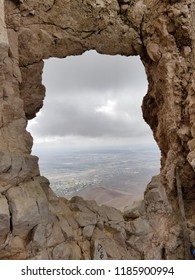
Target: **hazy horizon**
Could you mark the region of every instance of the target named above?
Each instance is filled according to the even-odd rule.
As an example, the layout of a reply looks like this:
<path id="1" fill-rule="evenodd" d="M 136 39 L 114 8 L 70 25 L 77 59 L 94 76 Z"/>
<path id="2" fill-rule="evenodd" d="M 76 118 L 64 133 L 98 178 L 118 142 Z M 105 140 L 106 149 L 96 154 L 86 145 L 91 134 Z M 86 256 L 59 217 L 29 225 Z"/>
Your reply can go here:
<path id="1" fill-rule="evenodd" d="M 129 205 L 135 200 L 142 199 L 145 190 L 152 177 L 159 174 L 160 170 L 160 163 L 158 150 L 146 150 L 142 149 L 138 150 L 132 149 L 107 149 L 80 150 L 69 151 L 63 152 L 63 151 L 55 153 L 51 152 L 41 154 L 39 163 L 41 174 L 49 179 L 51 187 L 57 196 L 64 197 L 68 199 L 76 195 L 85 198 L 83 199 L 95 200 L 99 205 L 104 204 L 122 209 L 127 205 Z"/>

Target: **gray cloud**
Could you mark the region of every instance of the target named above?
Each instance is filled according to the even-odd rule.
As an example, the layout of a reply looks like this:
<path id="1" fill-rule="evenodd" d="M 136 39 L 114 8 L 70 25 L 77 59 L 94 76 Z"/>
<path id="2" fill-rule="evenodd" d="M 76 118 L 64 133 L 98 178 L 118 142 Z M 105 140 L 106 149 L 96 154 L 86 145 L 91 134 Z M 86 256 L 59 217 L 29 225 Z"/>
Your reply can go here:
<path id="1" fill-rule="evenodd" d="M 80 56 L 71 56 L 61 60 L 53 58 L 47 61 L 44 70 L 44 80 L 50 90 L 56 93 L 56 89 L 63 94 L 78 93 L 78 90 L 97 91 L 99 95 L 104 94 L 105 91 L 111 90 L 119 91 L 123 88 L 128 88 L 130 87 L 138 89 L 146 87 L 147 85 L 144 69 L 138 57 L 131 57 L 100 55 L 93 51 L 89 51 Z"/>
<path id="2" fill-rule="evenodd" d="M 142 64 L 137 57 L 128 58 L 119 56 L 112 56 L 98 55 L 94 50 L 77 57 L 69 57 L 65 59 L 51 59 L 45 62 L 43 81 L 47 89 L 45 103 L 40 115 L 36 119 L 36 124 L 31 123 L 29 128 L 33 135 L 39 139 L 50 138 L 58 136 L 63 138 L 72 136 L 77 137 L 79 142 L 79 137 L 86 138 L 111 139 L 120 139 L 121 143 L 125 139 L 129 138 L 129 142 L 135 141 L 136 144 L 145 138 L 150 142 L 152 138 L 150 129 L 144 122 L 142 118 L 141 108 L 142 99 L 147 90 L 147 83 L 146 78 Z"/>

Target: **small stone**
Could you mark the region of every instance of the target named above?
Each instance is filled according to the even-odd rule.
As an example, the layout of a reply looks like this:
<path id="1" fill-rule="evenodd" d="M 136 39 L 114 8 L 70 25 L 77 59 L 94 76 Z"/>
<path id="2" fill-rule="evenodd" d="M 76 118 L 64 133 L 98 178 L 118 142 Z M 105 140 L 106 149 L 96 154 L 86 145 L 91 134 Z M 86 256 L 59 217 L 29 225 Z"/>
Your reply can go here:
<path id="1" fill-rule="evenodd" d="M 193 140 L 188 141 L 188 143 L 187 143 L 190 150 L 190 151 L 194 151 L 195 149 L 195 139 L 191 139 Z"/>
<path id="2" fill-rule="evenodd" d="M 121 222 L 119 221 L 124 221 L 124 219 L 122 213 L 118 210 L 112 207 L 109 207 L 105 205 L 102 205 L 101 208 L 101 210 L 103 210 L 108 218 L 109 220 L 116 221 Z"/>
<path id="3" fill-rule="evenodd" d="M 31 260 L 49 260 L 50 258 L 46 249 L 38 253 L 35 257 L 30 259 Z"/>
<path id="4" fill-rule="evenodd" d="M 128 9 L 129 5 L 125 4 L 122 4 L 121 7 L 121 11 L 126 11 Z"/>
<path id="5" fill-rule="evenodd" d="M 148 54 L 151 60 L 155 62 L 159 61 L 162 55 L 160 48 L 160 47 L 157 43 L 153 42 L 148 42 L 146 47 L 147 51 Z"/>
<path id="6" fill-rule="evenodd" d="M 75 214 L 75 218 L 78 223 L 81 227 L 84 227 L 90 225 L 96 225 L 97 221 L 97 215 L 92 212 L 88 212 L 86 213 L 82 212 L 78 212 Z"/>
<path id="7" fill-rule="evenodd" d="M 15 251 L 20 251 L 25 250 L 25 240 L 24 240 L 18 236 L 13 236 L 10 241 L 9 245 L 12 250 Z"/>
<path id="8" fill-rule="evenodd" d="M 190 47 L 189 46 L 185 46 L 183 49 L 183 52 L 185 57 L 189 56 L 189 55 L 192 51 Z"/>
<path id="9" fill-rule="evenodd" d="M 135 219 L 139 217 L 139 216 L 144 214 L 145 210 L 145 204 L 144 200 L 139 200 L 141 201 L 137 201 L 133 202 L 132 206 L 129 206 L 125 207 L 124 212 L 124 217 L 126 218 L 130 218 Z"/>
<path id="10" fill-rule="evenodd" d="M 33 246 L 40 247 L 38 248 L 46 246 L 46 241 L 45 230 L 46 232 L 45 226 L 41 225 L 36 226 L 33 230 L 32 239 Z"/>
<path id="11" fill-rule="evenodd" d="M 71 256 L 71 260 L 81 260 L 82 258 L 81 250 L 79 246 L 78 246 L 76 242 L 73 242 L 72 245 Z"/>
<path id="12" fill-rule="evenodd" d="M 147 221 L 141 218 L 139 218 L 135 219 L 135 220 L 128 223 L 127 224 L 126 229 L 128 233 L 138 236 L 143 235 L 149 234 L 152 230 L 152 228 L 151 227 Z"/>
<path id="13" fill-rule="evenodd" d="M 89 225 L 83 228 L 83 236 L 87 238 L 91 238 L 92 237 L 95 226 L 93 225 Z"/>
<path id="14" fill-rule="evenodd" d="M 57 245 L 53 250 L 52 255 L 54 260 L 70 260 L 72 249 L 71 245 L 66 243 L 64 243 Z"/>
<path id="15" fill-rule="evenodd" d="M 50 228 L 50 231 L 46 234 L 50 234 L 49 235 L 47 239 L 47 246 L 52 247 L 52 246 L 56 246 L 56 245 L 65 241 L 65 239 L 60 226 L 56 221 Z"/>
<path id="16" fill-rule="evenodd" d="M 65 218 L 61 217 L 59 219 L 59 223 L 63 233 L 65 237 L 65 238 L 69 239 L 69 240 L 73 238 L 73 231 L 72 229 Z"/>

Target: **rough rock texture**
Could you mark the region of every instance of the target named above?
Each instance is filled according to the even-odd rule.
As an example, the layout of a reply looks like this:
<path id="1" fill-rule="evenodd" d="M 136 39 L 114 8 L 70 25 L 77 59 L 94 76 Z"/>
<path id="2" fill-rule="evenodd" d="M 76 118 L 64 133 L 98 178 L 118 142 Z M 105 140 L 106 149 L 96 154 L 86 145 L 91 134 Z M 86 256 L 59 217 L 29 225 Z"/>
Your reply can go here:
<path id="1" fill-rule="evenodd" d="M 182 233 L 180 212 L 175 177 L 175 168 L 179 167 L 179 175 L 181 182 L 188 229 L 191 243 L 195 246 L 195 202 L 195 127 L 194 123 L 195 115 L 195 72 L 194 68 L 195 38 L 195 5 L 193 0 L 162 0 L 44 0 L 17 0 L 0 0 L 0 168 L 0 259 L 149 259 L 184 259 L 184 237 Z M 115 209 L 104 206 L 98 207 L 96 203 L 74 198 L 70 201 L 56 197 L 52 192 L 46 179 L 40 176 L 37 157 L 31 155 L 32 137 L 26 130 L 27 121 L 35 116 L 43 104 L 45 89 L 41 82 L 43 59 L 51 57 L 65 57 L 69 55 L 79 55 L 90 48 L 104 54 L 139 55 L 145 67 L 149 84 L 148 90 L 142 105 L 144 119 L 150 125 L 161 152 L 161 175 L 153 178 L 146 190 L 143 202 L 139 202 L 123 214 Z"/>

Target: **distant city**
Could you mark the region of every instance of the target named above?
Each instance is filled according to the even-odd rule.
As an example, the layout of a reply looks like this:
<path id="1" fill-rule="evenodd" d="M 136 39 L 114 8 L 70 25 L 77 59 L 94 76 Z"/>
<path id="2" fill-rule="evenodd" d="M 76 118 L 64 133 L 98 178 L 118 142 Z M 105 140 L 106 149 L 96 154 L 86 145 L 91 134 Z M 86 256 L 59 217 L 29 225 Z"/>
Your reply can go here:
<path id="1" fill-rule="evenodd" d="M 78 151 L 65 152 L 60 155 L 42 155 L 39 162 L 42 176 L 43 175 L 50 180 L 51 187 L 56 194 L 56 195 L 70 198 L 76 195 L 79 195 L 87 199 L 92 199 L 96 200 L 98 204 L 106 204 L 120 208 L 135 198 L 143 197 L 144 190 L 153 176 L 159 174 L 160 162 L 160 158 L 159 151 L 155 150 L 140 150 L 120 149 L 102 150 Z"/>

